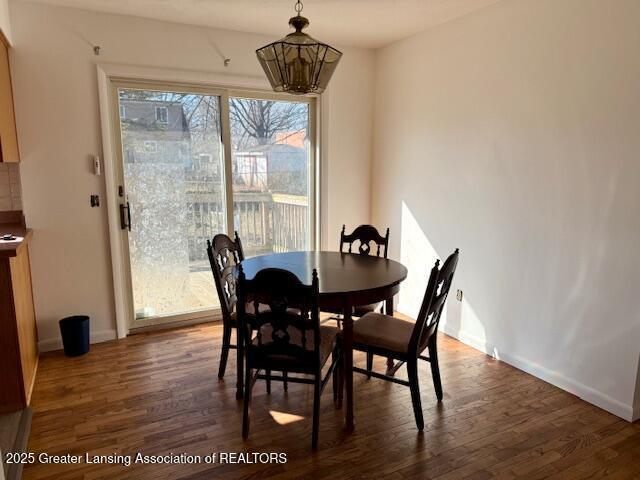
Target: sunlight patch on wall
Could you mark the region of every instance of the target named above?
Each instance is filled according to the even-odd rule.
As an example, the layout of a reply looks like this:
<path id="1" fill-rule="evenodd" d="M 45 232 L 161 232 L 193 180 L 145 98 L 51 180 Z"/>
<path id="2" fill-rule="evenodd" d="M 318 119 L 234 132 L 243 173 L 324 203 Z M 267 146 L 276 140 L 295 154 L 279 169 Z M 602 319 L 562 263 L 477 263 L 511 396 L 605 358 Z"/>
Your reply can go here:
<path id="1" fill-rule="evenodd" d="M 427 285 L 429 275 L 436 259 L 443 260 L 434 247 L 407 204 L 403 201 L 401 217 L 401 242 L 400 262 L 408 268 L 408 278 L 402 283 L 397 310 L 415 319 L 419 311 Z M 485 328 L 472 307 L 464 295 L 462 302 L 457 300 L 456 295 L 457 288 L 462 288 L 459 283 L 461 266 L 464 261 L 464 251 L 461 251 L 460 261 L 441 321 L 440 330 L 475 348 L 495 357 L 500 358 L 495 346 L 487 344 Z M 451 253 L 457 245 L 451 245 L 450 251 L 444 252 L 445 257 Z"/>
<path id="2" fill-rule="evenodd" d="M 426 288 L 430 271 L 435 261 L 440 258 L 407 205 L 403 201 L 401 219 L 401 239 L 400 262 L 408 268 L 408 275 L 406 280 L 402 283 L 397 308 L 400 312 L 415 318 L 419 311 Z"/>
<path id="3" fill-rule="evenodd" d="M 499 353 L 496 347 L 487 343 L 485 328 L 467 299 L 463 297 L 463 301 L 458 301 L 456 298 L 454 288 L 449 294 L 444 316 L 440 326 L 440 330 L 481 351 L 497 359 L 501 359 Z M 454 287 L 455 289 L 455 278 L 454 280 Z"/>

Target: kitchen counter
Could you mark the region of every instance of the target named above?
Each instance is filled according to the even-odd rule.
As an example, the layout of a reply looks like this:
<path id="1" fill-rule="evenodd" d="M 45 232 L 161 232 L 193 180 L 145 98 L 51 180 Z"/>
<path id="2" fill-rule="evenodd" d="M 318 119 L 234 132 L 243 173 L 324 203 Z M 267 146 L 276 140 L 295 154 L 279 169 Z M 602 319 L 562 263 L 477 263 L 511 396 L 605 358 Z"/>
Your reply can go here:
<path id="1" fill-rule="evenodd" d="M 2 211 L 0 215 L 0 234 L 12 234 L 19 238 L 12 241 L 0 241 L 0 366 L 0 413 L 16 411 L 28 407 L 34 383 L 38 360 L 37 331 L 33 299 L 28 242 L 32 234 L 31 230 L 27 228 L 21 211 Z"/>
<path id="2" fill-rule="evenodd" d="M 29 241 L 32 235 L 32 230 L 20 224 L 0 224 L 0 258 L 11 257 L 15 257 L 19 249 Z M 10 241 L 1 240 L 1 236 L 6 233 L 10 233 L 17 237 L 16 240 Z"/>
<path id="3" fill-rule="evenodd" d="M 25 226 L 24 219 L 21 212 L 0 212 L 0 257 L 1 258 L 15 257 L 22 246 L 26 245 L 32 236 L 32 230 Z M 5 241 L 1 239 L 3 234 L 11 234 L 17 237 L 16 240 Z"/>

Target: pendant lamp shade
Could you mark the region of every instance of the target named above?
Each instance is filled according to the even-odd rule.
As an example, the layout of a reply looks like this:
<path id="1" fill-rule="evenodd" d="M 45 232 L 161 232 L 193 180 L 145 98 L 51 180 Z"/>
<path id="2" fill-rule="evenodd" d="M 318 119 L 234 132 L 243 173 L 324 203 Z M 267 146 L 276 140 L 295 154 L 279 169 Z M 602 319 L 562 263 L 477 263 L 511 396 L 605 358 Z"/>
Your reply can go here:
<path id="1" fill-rule="evenodd" d="M 290 19 L 289 24 L 295 28 L 294 32 L 279 40 L 256 50 L 257 57 L 274 91 L 279 92 L 287 92 L 295 94 L 320 93 L 324 92 L 330 79 L 333 74 L 342 55 L 337 49 L 316 40 L 302 31 L 309 24 L 308 20 L 300 15 L 302 5 L 300 1 L 296 6 L 298 15 Z"/>

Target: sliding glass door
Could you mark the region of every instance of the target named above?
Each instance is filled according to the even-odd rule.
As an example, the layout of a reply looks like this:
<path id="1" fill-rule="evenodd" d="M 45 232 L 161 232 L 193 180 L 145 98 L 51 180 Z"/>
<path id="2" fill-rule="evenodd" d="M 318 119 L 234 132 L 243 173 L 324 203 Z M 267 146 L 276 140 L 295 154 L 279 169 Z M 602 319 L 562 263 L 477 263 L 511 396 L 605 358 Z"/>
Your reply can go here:
<path id="1" fill-rule="evenodd" d="M 226 230 L 223 149 L 221 139 L 219 96 L 156 90 L 118 89 L 119 111 L 123 164 L 123 184 L 126 188 L 126 196 L 123 200 L 123 226 L 126 231 L 135 319 L 181 314 L 214 307 L 217 303 L 215 291 L 210 288 L 211 276 L 207 274 L 206 238 Z"/>
<path id="2" fill-rule="evenodd" d="M 115 142 L 119 156 L 117 181 L 125 270 L 128 274 L 130 322 L 132 328 L 211 315 L 219 306 L 206 251 L 206 241 L 216 234 L 238 230 L 247 257 L 266 253 L 313 249 L 315 236 L 315 143 L 313 99 L 293 99 L 258 93 L 123 81 L 113 81 Z"/>

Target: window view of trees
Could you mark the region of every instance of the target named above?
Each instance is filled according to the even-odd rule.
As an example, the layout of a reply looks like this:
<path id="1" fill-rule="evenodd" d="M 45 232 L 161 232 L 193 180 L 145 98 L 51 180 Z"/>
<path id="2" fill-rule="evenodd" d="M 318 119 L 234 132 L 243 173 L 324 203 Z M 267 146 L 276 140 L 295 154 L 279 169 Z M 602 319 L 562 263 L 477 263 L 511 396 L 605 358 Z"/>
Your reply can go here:
<path id="1" fill-rule="evenodd" d="M 235 132 L 234 136 L 236 140 L 235 148 L 240 150 L 253 146 L 274 143 L 276 133 L 285 132 L 298 132 L 306 129 L 308 121 L 308 109 L 306 103 L 278 102 L 265 100 L 230 98 L 230 113 Z"/>

